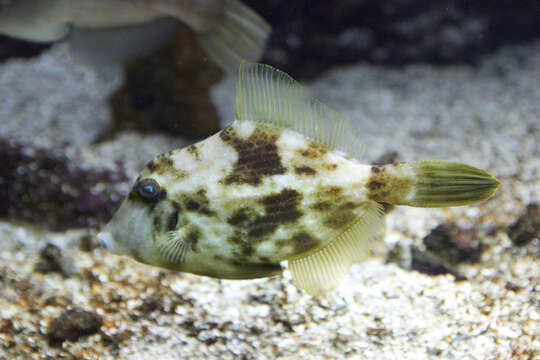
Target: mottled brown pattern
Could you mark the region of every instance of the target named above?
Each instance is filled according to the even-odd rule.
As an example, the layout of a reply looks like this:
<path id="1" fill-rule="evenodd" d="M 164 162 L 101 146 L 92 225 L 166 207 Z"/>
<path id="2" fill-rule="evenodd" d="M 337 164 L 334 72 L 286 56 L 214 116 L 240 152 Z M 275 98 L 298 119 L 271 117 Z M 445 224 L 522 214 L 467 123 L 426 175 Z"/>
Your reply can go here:
<path id="1" fill-rule="evenodd" d="M 241 208 L 229 218 L 228 217 L 227 222 L 231 225 L 236 226 L 241 224 L 244 223 L 249 220 L 249 212 L 250 210 L 246 208 Z"/>
<path id="2" fill-rule="evenodd" d="M 322 187 L 315 198 L 318 200 L 311 204 L 309 207 L 323 216 L 322 222 L 324 225 L 333 229 L 341 229 L 354 221 L 357 216 L 355 210 L 362 206 L 362 202 L 353 202 L 348 196 L 344 195 L 344 189 L 336 186 Z"/>
<path id="3" fill-rule="evenodd" d="M 290 241 L 294 244 L 294 255 L 298 255 L 317 248 L 320 244 L 320 240 L 311 234 L 305 231 L 302 231 L 295 234 Z"/>
<path id="4" fill-rule="evenodd" d="M 265 215 L 255 217 L 248 225 L 248 229 L 247 236 L 257 238 L 274 232 L 280 224 L 282 224 L 294 222 L 300 218 L 302 214 L 298 207 L 303 196 L 295 190 L 291 189 L 283 189 L 281 192 L 267 196 L 261 200 L 261 202 L 265 209 Z"/>
<path id="5" fill-rule="evenodd" d="M 344 190 L 342 187 L 334 186 L 329 186 L 322 189 L 321 188 L 321 193 L 323 196 L 330 197 L 336 197 L 341 196 Z"/>
<path id="6" fill-rule="evenodd" d="M 352 223 L 358 216 L 353 211 L 358 208 L 362 205 L 348 201 L 340 204 L 334 207 L 328 212 L 328 216 L 325 218 L 324 223 L 325 225 L 335 229 L 339 229 L 344 228 L 348 224 Z"/>
<path id="7" fill-rule="evenodd" d="M 201 159 L 200 155 L 199 150 L 196 144 L 192 144 L 194 145 L 191 145 L 186 149 L 188 153 L 190 153 L 197 161 L 201 161 Z"/>
<path id="8" fill-rule="evenodd" d="M 329 171 L 333 171 L 337 170 L 338 166 L 337 164 L 331 163 L 326 163 L 322 164 L 322 166 L 323 168 Z"/>
<path id="9" fill-rule="evenodd" d="M 297 151 L 302 157 L 314 160 L 319 159 L 328 152 L 327 148 L 325 147 L 321 144 L 315 142 L 311 142 L 307 148 L 301 149 Z"/>
<path id="10" fill-rule="evenodd" d="M 372 191 L 375 191 L 385 186 L 385 184 L 379 181 L 375 180 L 372 180 L 367 183 L 368 188 Z"/>
<path id="11" fill-rule="evenodd" d="M 233 227 L 234 233 L 227 238 L 227 242 L 232 246 L 232 257 L 235 259 L 240 259 L 245 262 L 256 262 L 256 245 L 269 240 L 271 235 L 277 230 L 280 225 L 293 223 L 300 219 L 303 214 L 300 210 L 300 204 L 303 196 L 295 190 L 291 189 L 283 189 L 282 191 L 265 196 L 257 201 L 264 207 L 264 212 L 261 216 L 260 208 L 241 205 L 238 209 L 231 209 L 232 215 L 225 221 Z"/>
<path id="12" fill-rule="evenodd" d="M 276 209 L 281 209 L 286 208 L 290 206 L 296 207 L 301 200 L 302 196 L 297 190 L 285 188 L 281 192 L 272 194 L 265 197 L 260 201 L 265 207 L 267 213 L 269 213 Z"/>
<path id="13" fill-rule="evenodd" d="M 260 242 L 260 240 L 246 239 L 241 230 L 237 229 L 232 236 L 231 236 L 226 240 L 233 248 L 231 256 L 226 259 L 222 257 L 216 258 L 217 261 L 227 262 L 231 265 L 238 268 L 235 277 L 238 278 L 252 278 L 256 274 L 260 274 L 260 276 L 268 276 L 277 272 L 280 272 L 281 268 L 278 262 L 272 262 L 271 259 L 265 256 L 256 256 L 255 244 Z M 254 277 L 260 277 L 258 275 Z"/>
<path id="14" fill-rule="evenodd" d="M 329 210 L 332 206 L 332 203 L 333 202 L 324 200 L 325 201 L 319 201 L 309 207 L 311 208 L 318 211 L 325 211 Z"/>
<path id="15" fill-rule="evenodd" d="M 276 128 L 262 125 L 259 124 L 251 135 L 247 139 L 243 139 L 236 134 L 235 130 L 231 127 L 224 129 L 219 135 L 222 140 L 233 147 L 238 154 L 238 159 L 232 171 L 222 182 L 227 185 L 232 184 L 249 184 L 255 186 L 261 185 L 263 177 L 275 175 L 284 174 L 286 170 L 281 163 L 281 159 L 275 142 L 279 139 L 280 134 Z"/>
<path id="16" fill-rule="evenodd" d="M 145 168 L 151 173 L 155 173 L 161 175 L 167 173 L 176 172 L 176 169 L 174 167 L 174 162 L 170 156 L 170 152 L 166 154 L 161 154 L 149 162 L 147 164 Z"/>
<path id="17" fill-rule="evenodd" d="M 199 240 L 201 235 L 201 231 L 196 227 L 194 226 L 190 226 L 183 240 L 188 244 L 190 245 L 192 251 L 197 252 L 197 244 Z"/>
<path id="18" fill-rule="evenodd" d="M 302 199 L 302 194 L 293 189 L 284 189 L 279 193 L 270 195 L 262 199 L 261 201 L 265 208 L 266 215 L 266 219 L 282 223 L 294 222 L 300 218 L 302 214 L 298 207 Z"/>
<path id="19" fill-rule="evenodd" d="M 380 202 L 394 203 L 399 199 L 404 198 L 411 188 L 412 184 L 412 180 L 409 178 L 393 176 L 388 170 L 391 167 L 401 166 L 399 165 L 391 165 L 373 166 L 371 169 L 371 174 L 365 187 L 368 189 L 368 198 L 375 201 Z"/>
<path id="20" fill-rule="evenodd" d="M 258 217 L 255 221 L 251 223 L 251 226 L 247 232 L 247 236 L 251 238 L 259 238 L 265 235 L 271 234 L 276 230 L 279 225 L 276 221 L 272 221 L 266 217 Z"/>
<path id="21" fill-rule="evenodd" d="M 235 231 L 235 234 L 228 238 L 227 242 L 234 246 L 235 250 L 233 252 L 233 257 L 238 260 L 247 261 L 249 257 L 253 255 L 254 251 L 252 244 L 248 241 L 242 237 L 242 235 L 239 231 Z"/>
<path id="22" fill-rule="evenodd" d="M 344 190 L 342 187 L 332 186 L 327 186 L 321 188 L 318 193 L 318 201 L 310 205 L 311 209 L 321 212 L 326 212 L 330 213 L 335 211 L 338 206 L 346 201 L 346 199 L 343 195 Z"/>
<path id="23" fill-rule="evenodd" d="M 300 167 L 295 167 L 295 172 L 297 175 L 301 175 L 312 176 L 316 174 L 316 170 L 308 166 L 298 166 Z"/>
<path id="24" fill-rule="evenodd" d="M 194 193 L 182 193 L 177 195 L 178 198 L 183 207 L 186 211 L 195 212 L 207 216 L 211 216 L 215 215 L 215 211 L 211 210 L 209 198 L 208 200 L 205 189 L 200 189 Z"/>

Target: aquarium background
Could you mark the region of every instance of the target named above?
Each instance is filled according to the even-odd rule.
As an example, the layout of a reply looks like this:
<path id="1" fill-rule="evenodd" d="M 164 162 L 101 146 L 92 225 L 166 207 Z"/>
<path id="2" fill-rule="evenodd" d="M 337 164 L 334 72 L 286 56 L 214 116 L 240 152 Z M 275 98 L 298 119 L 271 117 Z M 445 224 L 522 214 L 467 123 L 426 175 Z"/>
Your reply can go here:
<path id="1" fill-rule="evenodd" d="M 490 171 L 503 183 L 493 198 L 479 205 L 442 209 L 388 208 L 386 237 L 369 260 L 353 267 L 347 280 L 331 298 L 310 298 L 294 286 L 287 271 L 283 277 L 246 281 L 227 281 L 165 271 L 112 255 L 100 247 L 94 235 L 111 217 L 146 162 L 159 154 L 194 142 L 218 131 L 233 119 L 234 75 L 222 72 L 199 48 L 192 32 L 184 25 L 171 43 L 151 56 L 109 67 L 89 67 L 72 60 L 67 43 L 35 44 L 0 35 L 0 358 L 171 359 L 350 359 L 532 359 L 539 355 L 540 199 L 540 2 L 536 1 L 417 1 L 411 0 L 245 1 L 274 27 L 262 61 L 284 70 L 307 86 L 317 97 L 348 117 L 362 134 L 366 150 L 362 162 L 377 163 L 437 159 L 460 161 Z"/>

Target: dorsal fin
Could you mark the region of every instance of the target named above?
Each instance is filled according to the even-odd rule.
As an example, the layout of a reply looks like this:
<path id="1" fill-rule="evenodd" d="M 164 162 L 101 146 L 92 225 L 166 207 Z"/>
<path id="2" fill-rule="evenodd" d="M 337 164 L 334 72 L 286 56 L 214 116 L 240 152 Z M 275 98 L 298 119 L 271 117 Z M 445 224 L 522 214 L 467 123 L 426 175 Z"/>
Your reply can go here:
<path id="1" fill-rule="evenodd" d="M 267 65 L 256 63 L 243 62 L 240 66 L 236 92 L 235 116 L 237 120 L 249 120 L 267 123 L 299 132 L 311 139 L 319 142 L 332 149 L 340 150 L 354 157 L 359 157 L 363 151 L 357 131 L 345 117 L 316 99 L 303 87 L 285 73 Z"/>
<path id="2" fill-rule="evenodd" d="M 360 261 L 367 257 L 375 241 L 381 239 L 384 233 L 384 213 L 382 204 L 370 201 L 365 203 L 362 213 L 351 227 L 341 233 L 326 246 L 306 256 L 294 259 L 289 261 L 289 269 L 297 286 L 313 296 L 318 296 L 335 289 L 346 276 L 351 265 Z"/>

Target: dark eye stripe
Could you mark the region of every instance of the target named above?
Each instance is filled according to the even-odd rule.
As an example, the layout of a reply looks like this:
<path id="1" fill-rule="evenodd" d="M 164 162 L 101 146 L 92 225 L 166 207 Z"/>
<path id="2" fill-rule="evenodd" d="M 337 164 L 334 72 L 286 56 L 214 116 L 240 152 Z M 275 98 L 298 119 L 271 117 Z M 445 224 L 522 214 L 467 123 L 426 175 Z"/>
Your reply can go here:
<path id="1" fill-rule="evenodd" d="M 168 220 L 167 227 L 167 229 L 168 231 L 172 231 L 176 230 L 176 227 L 178 223 L 178 217 L 179 213 L 178 210 L 175 210 L 170 216 Z"/>

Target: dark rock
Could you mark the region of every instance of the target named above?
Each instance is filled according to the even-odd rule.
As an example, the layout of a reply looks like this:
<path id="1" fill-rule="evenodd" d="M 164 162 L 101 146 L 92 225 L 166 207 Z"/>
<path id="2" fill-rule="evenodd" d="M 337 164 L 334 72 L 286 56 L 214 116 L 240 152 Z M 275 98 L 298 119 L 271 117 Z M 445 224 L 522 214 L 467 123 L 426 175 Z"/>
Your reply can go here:
<path id="1" fill-rule="evenodd" d="M 443 349 L 433 348 L 430 347 L 426 349 L 427 354 L 433 356 L 439 356 L 443 353 Z"/>
<path id="2" fill-rule="evenodd" d="M 456 281 L 462 281 L 468 279 L 451 266 L 445 263 L 440 259 L 425 252 L 413 245 L 406 247 L 398 244 L 387 253 L 386 263 L 395 263 L 402 268 L 408 270 L 413 270 L 430 275 L 437 275 L 450 274 L 454 276 Z"/>
<path id="3" fill-rule="evenodd" d="M 73 341 L 77 341 L 80 337 L 93 334 L 98 332 L 103 322 L 102 317 L 95 313 L 77 308 L 73 308 L 65 311 L 56 319 L 51 323 L 47 331 L 47 339 L 51 345 L 59 345 L 66 340 Z"/>
<path id="4" fill-rule="evenodd" d="M 0 35 L 0 62 L 12 58 L 27 58 L 39 55 L 43 51 L 47 49 L 52 45 L 48 44 L 45 44 L 25 41 L 8 37 L 6 36 Z"/>
<path id="5" fill-rule="evenodd" d="M 99 247 L 98 243 L 95 238 L 89 234 L 87 234 L 82 236 L 79 240 L 79 246 L 80 250 L 85 252 L 89 252 L 98 247 Z"/>
<path id="6" fill-rule="evenodd" d="M 467 278 L 456 270 L 450 266 L 446 264 L 439 259 L 429 254 L 424 252 L 417 248 L 413 246 L 411 248 L 412 256 L 412 260 L 411 269 L 423 273 L 431 275 L 435 275 L 450 274 L 454 276 L 456 281 L 460 281 L 467 280 Z"/>
<path id="7" fill-rule="evenodd" d="M 198 339 L 208 346 L 212 345 L 219 341 L 221 338 L 225 343 L 227 339 L 224 337 L 212 336 L 208 336 L 202 339 Z"/>
<path id="8" fill-rule="evenodd" d="M 35 265 L 34 270 L 37 272 L 46 274 L 52 272 L 58 272 L 65 275 L 62 265 L 62 256 L 60 248 L 52 244 L 48 243 L 40 252 L 38 261 Z"/>
<path id="9" fill-rule="evenodd" d="M 366 335 L 371 338 L 375 338 L 379 341 L 383 340 L 388 337 L 390 337 L 393 335 L 393 331 L 385 328 L 378 328 L 368 327 L 366 331 Z"/>
<path id="10" fill-rule="evenodd" d="M 263 61 L 293 74 L 297 78 L 311 78 L 336 65 L 362 61 L 395 66 L 418 62 L 425 62 L 438 64 L 475 63 L 504 44 L 528 41 L 538 38 L 540 34 L 540 3 L 535 0 L 514 1 L 510 0 L 493 1 L 489 0 L 443 0 L 439 1 L 419 0 L 332 0 L 315 2 L 310 0 L 287 1 L 283 0 L 244 0 L 246 4 L 255 9 L 273 25 L 273 31 Z"/>
<path id="11" fill-rule="evenodd" d="M 535 238 L 540 238 L 540 206 L 536 203 L 529 203 L 527 206 L 523 214 L 512 224 L 508 228 L 507 232 L 513 243 L 518 246 L 522 246 L 527 244 Z"/>
<path id="12" fill-rule="evenodd" d="M 519 292 L 522 288 L 517 284 L 510 281 L 507 281 L 505 285 L 505 289 L 511 291 L 515 292 Z"/>
<path id="13" fill-rule="evenodd" d="M 130 337 L 129 336 L 131 332 L 131 331 L 127 330 L 126 332 L 122 333 L 118 333 L 110 335 L 104 335 L 102 339 L 102 341 L 103 345 L 109 347 L 111 355 L 115 356 L 115 357 L 119 355 L 120 350 L 120 346 L 125 339 Z M 127 332 L 128 334 L 125 333 Z"/>
<path id="14" fill-rule="evenodd" d="M 388 151 L 371 163 L 371 165 L 380 165 L 393 164 L 397 164 L 400 160 L 400 156 L 398 152 L 396 151 Z"/>
<path id="15" fill-rule="evenodd" d="M 216 110 L 209 97 L 209 87 L 221 79 L 221 71 L 216 65 L 209 61 L 198 45 L 191 31 L 187 27 L 183 27 L 169 46 L 152 55 L 130 62 L 125 68 L 126 83 L 111 99 L 113 111 L 114 124 L 102 138 L 112 137 L 116 131 L 127 129 L 133 129 L 141 131 L 153 131 L 157 129 L 170 133 L 195 138 L 205 137 L 219 131 L 219 121 Z"/>
<path id="16" fill-rule="evenodd" d="M 126 176 L 122 170 L 98 170 L 92 171 L 84 169 L 65 156 L 56 154 L 47 149 L 29 146 L 6 139 L 0 139 L 0 208 L 0 218 L 6 218 L 17 219 L 48 227 L 53 230 L 61 231 L 69 228 L 94 226 L 109 220 L 122 198 L 121 192 L 116 189 L 114 185 L 128 181 Z"/>
<path id="17" fill-rule="evenodd" d="M 459 225 L 451 223 L 439 225 L 423 238 L 423 242 L 429 252 L 436 255 L 449 264 L 457 264 L 461 262 L 469 262 L 473 263 L 479 261 L 483 248 L 481 241 L 477 238 L 477 230 L 473 227 L 466 228 L 458 226 Z"/>
<path id="18" fill-rule="evenodd" d="M 390 249 L 386 255 L 385 264 L 395 263 L 400 267 L 407 270 L 411 270 L 411 251 L 410 247 L 406 247 L 399 243 L 396 243 L 394 247 Z"/>
<path id="19" fill-rule="evenodd" d="M 154 293 L 144 299 L 142 304 L 136 309 L 140 311 L 140 312 L 144 314 L 148 314 L 156 310 L 161 311 L 163 310 L 162 298 L 162 294 L 158 293 Z"/>

